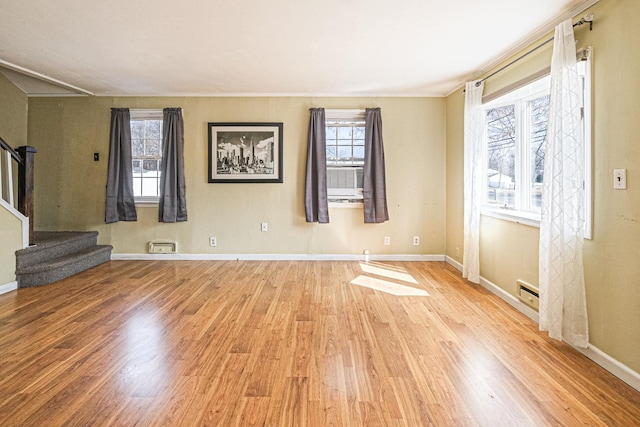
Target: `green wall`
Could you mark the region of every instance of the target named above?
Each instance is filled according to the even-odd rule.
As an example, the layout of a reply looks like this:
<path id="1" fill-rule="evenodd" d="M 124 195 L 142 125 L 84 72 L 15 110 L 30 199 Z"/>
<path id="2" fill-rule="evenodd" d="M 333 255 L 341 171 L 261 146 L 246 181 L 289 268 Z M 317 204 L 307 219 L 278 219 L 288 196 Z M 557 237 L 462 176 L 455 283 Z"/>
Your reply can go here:
<path id="1" fill-rule="evenodd" d="M 145 253 L 148 241 L 163 239 L 177 242 L 179 252 L 185 254 L 362 254 L 366 248 L 373 254 L 443 254 L 445 249 L 445 98 L 326 98 L 278 97 L 234 98 L 230 97 L 170 98 L 148 97 L 136 98 L 81 97 L 77 98 L 32 98 L 29 104 L 29 142 L 38 149 L 36 176 L 36 230 L 98 230 L 100 242 L 114 245 L 114 253 Z M 158 108 L 183 107 L 185 126 L 185 163 L 189 221 L 185 223 L 165 224 L 157 222 L 157 207 L 140 207 L 138 222 L 104 224 L 104 206 L 108 153 L 110 111 L 111 107 Z M 304 221 L 304 178 L 309 107 L 331 108 L 360 108 L 379 106 L 382 110 L 390 220 L 382 224 L 364 224 L 362 208 L 330 208 L 330 224 L 309 224 Z M 284 184 L 207 184 L 207 122 L 284 122 Z M 213 249 L 208 246 L 210 236 L 217 237 L 218 246 Z M 269 223 L 269 232 L 260 232 L 260 222 Z M 420 236 L 420 246 L 412 246 L 412 236 Z M 392 245 L 383 246 L 384 236 L 390 236 Z M 100 162 L 93 162 L 93 152 L 100 152 Z"/>
<path id="2" fill-rule="evenodd" d="M 635 21 L 640 15 L 640 2 L 633 0 L 602 0 L 588 10 L 595 15 L 593 31 L 589 31 L 587 26 L 577 27 L 578 47 L 592 46 L 592 100 L 593 240 L 585 240 L 584 262 L 591 344 L 640 373 L 640 264 L 637 257 L 640 252 L 640 151 L 640 106 L 635 95 L 640 91 L 640 58 L 633 54 L 640 43 L 640 29 Z M 536 228 L 482 216 L 481 227 L 481 276 L 515 296 L 515 280 L 523 279 L 534 284 L 538 283 L 537 260 L 539 232 Z M 464 98 L 460 89 L 447 98 L 447 255 L 460 262 L 462 253 L 463 135 L 462 129 Z M 549 64 L 550 47 L 488 80 L 485 86 L 485 95 L 516 81 L 540 67 L 544 63 Z M 614 168 L 627 168 L 628 189 L 624 191 L 612 189 Z"/>

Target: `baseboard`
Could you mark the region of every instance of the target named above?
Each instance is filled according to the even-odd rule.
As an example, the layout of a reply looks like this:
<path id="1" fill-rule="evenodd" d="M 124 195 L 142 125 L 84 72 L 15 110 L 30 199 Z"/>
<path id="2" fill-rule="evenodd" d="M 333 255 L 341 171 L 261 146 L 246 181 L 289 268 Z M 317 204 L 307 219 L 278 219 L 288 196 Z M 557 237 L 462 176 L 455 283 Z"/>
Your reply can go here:
<path id="1" fill-rule="evenodd" d="M 635 389 L 640 392 L 640 373 L 637 372 L 610 356 L 591 344 L 590 343 L 586 349 L 574 347 L 574 348 L 600 366 L 608 371 Z"/>
<path id="2" fill-rule="evenodd" d="M 523 303 L 518 299 L 495 284 L 488 280 L 480 276 L 480 285 L 509 304 L 510 305 L 537 323 L 539 322 L 538 313 Z M 452 258 L 446 255 L 446 262 L 462 272 L 463 268 L 463 265 Z"/>
<path id="3" fill-rule="evenodd" d="M 112 253 L 111 260 L 211 260 L 215 261 L 236 260 L 258 260 L 281 261 L 445 261 L 445 256 L 440 254 L 419 255 L 407 254 L 373 254 L 367 255 L 345 254 L 138 254 Z"/>
<path id="4" fill-rule="evenodd" d="M 454 259 L 449 256 L 446 256 L 445 259 L 446 262 L 454 267 L 461 272 L 462 272 L 463 269 L 463 265 Z"/>
<path id="5" fill-rule="evenodd" d="M 537 312 L 526 305 L 514 296 L 504 290 L 495 284 L 488 280 L 480 276 L 480 285 L 486 289 L 503 300 L 520 312 L 528 317 L 532 320 L 537 323 L 539 322 L 539 317 Z"/>
<path id="6" fill-rule="evenodd" d="M 0 285 L 0 295 L 6 293 L 13 291 L 18 289 L 18 285 L 17 281 L 15 281 L 2 285 Z"/>
<path id="7" fill-rule="evenodd" d="M 640 391 L 640 373 L 633 370 L 591 344 L 586 349 L 573 347 L 578 351 L 603 368 L 638 391 Z M 518 300 L 516 297 L 510 294 L 491 282 L 482 277 L 480 279 L 480 285 L 484 287 L 494 294 L 537 323 L 539 323 L 538 313 Z M 462 265 L 447 255 L 446 262 L 458 269 L 462 272 Z"/>

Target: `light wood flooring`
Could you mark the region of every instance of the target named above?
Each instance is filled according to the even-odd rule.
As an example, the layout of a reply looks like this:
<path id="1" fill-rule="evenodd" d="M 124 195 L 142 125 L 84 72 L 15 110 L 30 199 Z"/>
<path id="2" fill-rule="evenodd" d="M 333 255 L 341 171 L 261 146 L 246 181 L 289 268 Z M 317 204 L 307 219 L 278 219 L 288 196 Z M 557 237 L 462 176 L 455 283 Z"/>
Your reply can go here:
<path id="1" fill-rule="evenodd" d="M 337 426 L 631 426 L 640 424 L 640 394 L 565 344 L 551 340 L 537 329 L 536 324 L 487 291 L 462 279 L 456 269 L 438 262 L 373 263 L 316 261 L 112 261 L 70 278 L 50 285 L 0 295 L 0 426 Z M 396 295 L 417 290 L 428 295 Z"/>

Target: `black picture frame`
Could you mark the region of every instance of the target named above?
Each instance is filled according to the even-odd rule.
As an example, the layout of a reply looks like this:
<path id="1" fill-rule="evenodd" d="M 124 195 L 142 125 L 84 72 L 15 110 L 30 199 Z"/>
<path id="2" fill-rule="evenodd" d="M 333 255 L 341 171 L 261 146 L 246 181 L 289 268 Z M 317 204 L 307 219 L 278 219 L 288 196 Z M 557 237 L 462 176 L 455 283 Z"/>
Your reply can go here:
<path id="1" fill-rule="evenodd" d="M 209 122 L 208 127 L 208 183 L 283 183 L 283 123 L 269 123 L 255 122 L 251 123 L 235 122 Z"/>

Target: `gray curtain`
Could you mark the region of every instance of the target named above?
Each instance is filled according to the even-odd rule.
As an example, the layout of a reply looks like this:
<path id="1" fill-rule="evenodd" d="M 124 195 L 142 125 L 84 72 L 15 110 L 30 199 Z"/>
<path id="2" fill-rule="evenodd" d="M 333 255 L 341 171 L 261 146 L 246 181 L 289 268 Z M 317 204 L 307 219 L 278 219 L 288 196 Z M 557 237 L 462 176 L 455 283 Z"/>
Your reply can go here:
<path id="1" fill-rule="evenodd" d="M 386 186 L 384 152 L 383 144 L 381 112 L 380 108 L 367 108 L 365 112 L 365 151 L 364 174 L 363 191 L 364 189 L 364 219 L 365 223 L 379 223 L 389 220 L 388 214 L 386 196 Z"/>
<path id="2" fill-rule="evenodd" d="M 186 192 L 184 173 L 184 128 L 181 108 L 164 108 L 163 113 L 163 155 L 161 168 L 159 210 L 159 222 L 182 222 L 187 221 Z"/>
<path id="3" fill-rule="evenodd" d="M 306 222 L 329 223 L 327 191 L 326 158 L 325 117 L 325 112 L 324 108 L 312 108 L 310 118 L 308 134 L 307 157 L 305 184 L 305 204 Z"/>
<path id="4" fill-rule="evenodd" d="M 106 194 L 106 200 L 105 223 L 111 223 L 122 221 L 136 221 L 137 217 L 133 192 L 130 114 L 128 108 L 113 108 L 111 112 L 110 146 Z"/>

